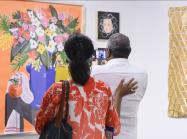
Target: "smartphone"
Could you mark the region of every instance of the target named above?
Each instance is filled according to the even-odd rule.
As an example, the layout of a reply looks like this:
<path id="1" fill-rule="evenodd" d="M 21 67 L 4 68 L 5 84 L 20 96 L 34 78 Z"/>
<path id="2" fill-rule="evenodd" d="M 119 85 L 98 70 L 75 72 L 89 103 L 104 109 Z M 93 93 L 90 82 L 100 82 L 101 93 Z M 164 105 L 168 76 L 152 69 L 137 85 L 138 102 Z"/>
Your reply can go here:
<path id="1" fill-rule="evenodd" d="M 98 48 L 96 51 L 96 59 L 101 60 L 106 60 L 106 49 L 104 48 Z"/>

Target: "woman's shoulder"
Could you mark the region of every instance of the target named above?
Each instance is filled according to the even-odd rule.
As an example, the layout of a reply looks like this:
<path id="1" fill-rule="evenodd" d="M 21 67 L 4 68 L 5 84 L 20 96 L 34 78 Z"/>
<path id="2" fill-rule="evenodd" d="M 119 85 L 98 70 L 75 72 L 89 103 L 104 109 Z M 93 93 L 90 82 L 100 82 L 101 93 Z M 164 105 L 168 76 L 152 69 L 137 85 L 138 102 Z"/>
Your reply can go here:
<path id="1" fill-rule="evenodd" d="M 99 80 L 95 80 L 95 85 L 96 89 L 108 94 L 110 94 L 110 87 L 103 81 Z"/>

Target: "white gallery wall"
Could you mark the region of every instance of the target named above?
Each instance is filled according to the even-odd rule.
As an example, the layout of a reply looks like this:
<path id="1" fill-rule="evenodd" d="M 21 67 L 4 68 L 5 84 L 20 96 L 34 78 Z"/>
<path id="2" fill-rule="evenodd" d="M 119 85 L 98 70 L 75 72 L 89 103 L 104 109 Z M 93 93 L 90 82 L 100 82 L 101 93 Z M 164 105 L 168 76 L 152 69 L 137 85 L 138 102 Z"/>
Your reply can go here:
<path id="1" fill-rule="evenodd" d="M 148 87 L 144 98 L 140 106 L 138 116 L 138 139 L 187 139 L 187 119 L 176 119 L 167 117 L 168 97 L 168 73 L 169 51 L 168 12 L 169 7 L 183 6 L 187 6 L 187 2 L 183 1 L 179 2 L 175 1 L 132 1 L 69 1 L 71 2 L 63 1 L 51 1 L 52 2 L 58 2 L 65 3 L 80 4 L 84 5 L 85 9 L 85 34 L 87 35 L 94 41 L 95 47 L 106 47 L 106 41 L 101 40 L 97 40 L 97 11 L 101 11 L 120 12 L 120 32 L 125 34 L 129 37 L 131 41 L 132 51 L 130 58 L 130 62 L 147 70 L 149 78 L 148 81 Z M 14 139 L 18 138 L 20 139 L 23 137 L 15 137 Z"/>

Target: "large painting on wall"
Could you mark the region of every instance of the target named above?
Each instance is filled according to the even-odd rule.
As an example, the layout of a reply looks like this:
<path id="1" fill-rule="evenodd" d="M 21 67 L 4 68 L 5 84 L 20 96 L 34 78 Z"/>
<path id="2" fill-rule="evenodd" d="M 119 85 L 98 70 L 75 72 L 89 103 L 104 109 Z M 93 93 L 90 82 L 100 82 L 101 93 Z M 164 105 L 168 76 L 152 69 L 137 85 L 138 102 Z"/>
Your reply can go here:
<path id="1" fill-rule="evenodd" d="M 64 43 L 67 39 L 69 35 L 75 32 L 83 32 L 83 7 L 79 5 L 56 4 L 48 3 L 21 1 L 13 1 L 1 0 L 0 3 L 0 64 L 0 112 L 0 134 L 16 133 L 34 131 L 35 116 L 39 108 L 44 94 L 53 82 L 69 78 L 68 70 L 66 60 L 66 56 L 64 50 Z"/>
<path id="2" fill-rule="evenodd" d="M 171 117 L 179 118 L 180 117 L 187 117 L 187 7 L 174 7 L 169 9 L 169 83 L 168 81 L 169 100 L 168 115 Z"/>

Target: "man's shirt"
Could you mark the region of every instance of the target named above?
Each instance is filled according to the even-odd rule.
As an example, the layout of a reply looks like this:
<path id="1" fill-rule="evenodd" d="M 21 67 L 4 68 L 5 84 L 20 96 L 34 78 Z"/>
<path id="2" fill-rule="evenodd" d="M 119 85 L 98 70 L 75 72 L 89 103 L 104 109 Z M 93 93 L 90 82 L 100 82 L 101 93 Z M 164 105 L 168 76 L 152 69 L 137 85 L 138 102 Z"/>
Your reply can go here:
<path id="1" fill-rule="evenodd" d="M 138 88 L 134 94 L 126 95 L 128 96 L 123 97 L 121 105 L 121 110 L 120 114 L 121 122 L 121 130 L 120 134 L 114 139 L 137 139 L 137 115 L 139 104 L 143 97 L 146 89 L 147 83 L 147 73 L 143 70 L 136 67 L 130 64 L 127 59 L 123 58 L 118 58 L 108 61 L 107 65 L 97 66 L 93 66 L 92 69 L 92 76 L 98 80 L 101 80 L 105 82 L 111 88 L 113 95 L 115 92 L 115 90 L 119 83 L 120 83 L 121 79 L 125 79 L 126 83 L 129 79 L 134 78 L 138 83 Z"/>

